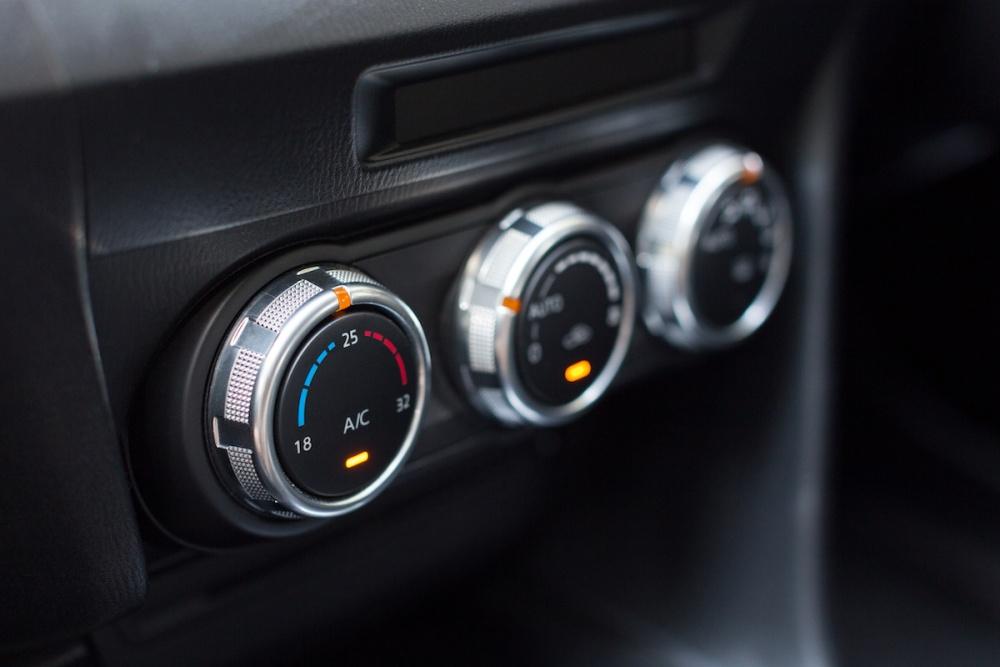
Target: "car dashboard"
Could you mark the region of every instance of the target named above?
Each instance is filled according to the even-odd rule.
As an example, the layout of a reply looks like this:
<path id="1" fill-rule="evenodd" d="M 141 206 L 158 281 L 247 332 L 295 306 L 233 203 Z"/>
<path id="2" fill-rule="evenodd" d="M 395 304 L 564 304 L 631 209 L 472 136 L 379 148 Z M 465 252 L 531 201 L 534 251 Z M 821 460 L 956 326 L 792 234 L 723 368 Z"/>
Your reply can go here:
<path id="1" fill-rule="evenodd" d="M 995 421 L 977 386 L 993 377 L 980 363 L 991 326 L 977 310 L 958 314 L 948 328 L 925 327 L 926 295 L 968 289 L 983 303 L 997 295 L 985 254 L 937 245 L 940 216 L 976 219 L 990 204 L 997 119 L 987 3 L 856 3 L 767 0 L 452 2 L 155 3 L 113 0 L 70 6 L 44 0 L 0 6 L 0 282 L 8 299 L 1 341 L 5 414 L 0 427 L 0 663 L 27 666 L 375 663 L 693 665 L 980 664 L 998 647 L 993 596 L 968 603 L 991 579 Z M 944 253 L 951 271 L 923 278 Z M 960 639 L 965 662 L 948 662 Z"/>

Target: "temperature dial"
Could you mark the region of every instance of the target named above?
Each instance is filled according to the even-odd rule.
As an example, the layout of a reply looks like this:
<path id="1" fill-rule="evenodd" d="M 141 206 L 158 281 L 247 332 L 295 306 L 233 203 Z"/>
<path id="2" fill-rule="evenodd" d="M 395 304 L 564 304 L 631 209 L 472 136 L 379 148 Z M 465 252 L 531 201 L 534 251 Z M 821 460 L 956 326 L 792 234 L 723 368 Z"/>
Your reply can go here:
<path id="1" fill-rule="evenodd" d="M 231 329 L 219 353 L 208 394 L 209 449 L 221 477 L 236 497 L 257 510 L 279 516 L 330 517 L 358 508 L 385 487 L 404 462 L 415 439 L 428 390 L 429 350 L 417 318 L 403 302 L 362 273 L 330 264 L 307 268 L 278 278 L 250 302 Z"/>
<path id="2" fill-rule="evenodd" d="M 608 223 L 568 203 L 551 203 L 513 212 L 487 234 L 469 260 L 458 285 L 454 324 L 458 373 L 472 401 L 481 411 L 507 424 L 551 425 L 563 423 L 590 406 L 605 392 L 623 362 L 631 338 L 635 312 L 634 268 L 629 247 L 620 233 Z"/>
<path id="3" fill-rule="evenodd" d="M 735 343 L 756 331 L 770 315 L 779 298 L 787 278 L 792 250 L 792 227 L 787 199 L 780 181 L 756 153 L 727 145 L 710 145 L 685 156 L 671 166 L 646 205 L 637 240 L 637 261 L 644 282 L 646 299 L 643 315 L 649 331 L 671 343 L 688 348 L 712 348 Z"/>

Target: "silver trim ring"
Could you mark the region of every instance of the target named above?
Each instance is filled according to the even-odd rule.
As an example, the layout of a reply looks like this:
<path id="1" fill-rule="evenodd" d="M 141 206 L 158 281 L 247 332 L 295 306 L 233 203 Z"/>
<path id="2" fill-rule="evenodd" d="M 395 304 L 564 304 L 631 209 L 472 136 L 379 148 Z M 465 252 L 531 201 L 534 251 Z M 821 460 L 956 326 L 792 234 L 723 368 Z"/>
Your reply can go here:
<path id="1" fill-rule="evenodd" d="M 756 153 L 732 146 L 718 144 L 703 147 L 680 159 L 670 167 L 647 202 L 640 224 L 637 240 L 637 262 L 645 290 L 643 317 L 649 332 L 675 345 L 692 349 L 717 348 L 741 341 L 759 329 L 777 305 L 787 279 L 792 257 L 793 233 L 789 203 L 781 181 Z M 699 319 L 692 306 L 691 285 L 691 262 L 702 231 L 724 192 L 745 177 L 749 170 L 756 175 L 758 187 L 765 191 L 775 216 L 774 246 L 764 283 L 755 298 L 736 321 L 724 327 L 713 326 Z"/>
<path id="2" fill-rule="evenodd" d="M 227 449 L 234 446 L 252 451 L 256 470 L 261 483 L 276 503 L 267 503 L 244 495 L 243 500 L 253 508 L 285 517 L 288 510 L 298 515 L 319 518 L 335 517 L 357 509 L 368 502 L 384 489 L 401 468 L 415 442 L 426 405 L 430 379 L 430 352 L 422 327 L 412 310 L 401 300 L 363 274 L 343 267 L 327 265 L 318 268 L 331 279 L 329 286 L 299 305 L 284 322 L 275 336 L 265 346 L 264 357 L 254 379 L 249 422 L 245 442 L 238 424 L 228 423 L 230 432 L 239 442 L 219 442 L 218 417 L 211 408 L 219 400 L 220 376 L 226 375 L 227 365 L 220 356 L 209 394 L 209 417 L 214 419 L 215 442 L 209 447 Z M 348 497 L 331 499 L 317 497 L 298 488 L 286 475 L 278 459 L 273 429 L 277 396 L 283 376 L 300 345 L 324 319 L 342 310 L 333 286 L 342 286 L 350 296 L 350 308 L 366 306 L 389 316 L 416 347 L 416 383 L 413 415 L 405 437 L 394 458 L 378 477 L 362 490 Z M 272 299 L 269 286 L 249 305 L 225 339 L 224 347 L 234 346 L 245 337 L 253 340 L 254 332 L 247 333 L 247 321 L 255 311 L 259 313 L 261 303 Z M 283 276 L 271 285 L 286 285 L 289 276 Z M 247 484 L 241 478 L 238 483 L 246 489 Z M 289 275 L 298 276 L 310 274 L 299 272 Z"/>
<path id="3" fill-rule="evenodd" d="M 484 413 L 506 424 L 549 426 L 565 423 L 594 404 L 607 390 L 625 359 L 633 332 L 636 309 L 635 270 L 628 244 L 620 232 L 608 223 L 569 203 L 553 202 L 525 210 L 516 209 L 487 234 L 470 257 L 460 279 L 455 320 L 459 376 L 473 404 Z M 529 278 L 544 257 L 561 243 L 579 237 L 594 239 L 609 252 L 615 264 L 622 294 L 622 319 L 609 359 L 597 377 L 583 393 L 572 401 L 559 405 L 548 405 L 534 398 L 525 388 L 517 372 L 515 346 L 516 313 L 502 304 L 505 297 L 521 300 Z M 491 349 L 493 364 L 476 366 L 477 347 Z M 490 320 L 474 327 L 470 313 L 474 310 Z"/>

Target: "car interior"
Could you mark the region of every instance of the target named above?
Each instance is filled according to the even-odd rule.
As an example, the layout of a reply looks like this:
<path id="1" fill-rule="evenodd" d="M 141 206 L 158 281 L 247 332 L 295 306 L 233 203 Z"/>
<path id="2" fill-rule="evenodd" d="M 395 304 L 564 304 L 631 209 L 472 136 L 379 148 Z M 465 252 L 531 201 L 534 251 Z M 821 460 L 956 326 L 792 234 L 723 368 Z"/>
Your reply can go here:
<path id="1" fill-rule="evenodd" d="M 1000 4 L 991 0 L 336 0 L 169 2 L 150 0 L 2 0 L 0 12 L 0 398 L 0 665 L 14 667 L 294 665 L 955 666 L 1000 664 L 1000 428 L 997 410 L 998 275 L 988 229 L 1000 216 Z"/>

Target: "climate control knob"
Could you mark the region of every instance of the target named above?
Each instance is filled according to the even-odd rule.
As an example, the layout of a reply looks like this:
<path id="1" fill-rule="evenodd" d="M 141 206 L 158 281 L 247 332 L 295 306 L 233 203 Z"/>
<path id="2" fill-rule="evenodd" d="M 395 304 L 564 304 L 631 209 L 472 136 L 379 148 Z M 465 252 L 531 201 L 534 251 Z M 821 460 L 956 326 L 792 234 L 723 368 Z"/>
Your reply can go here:
<path id="1" fill-rule="evenodd" d="M 553 425 L 565 422 L 592 405 L 607 389 L 624 360 L 632 334 L 636 307 L 634 266 L 627 242 L 613 226 L 569 203 L 550 203 L 513 211 L 485 236 L 466 264 L 457 289 L 453 327 L 457 373 L 473 404 L 486 414 L 508 425 Z"/>
<path id="2" fill-rule="evenodd" d="M 678 346 L 695 349 L 720 347 L 737 342 L 755 332 L 771 314 L 786 283 L 792 252 L 792 227 L 788 201 L 779 178 L 755 152 L 732 146 L 718 144 L 700 148 L 680 158 L 669 168 L 645 207 L 637 239 L 637 262 L 644 285 L 643 319 L 651 333 Z"/>
<path id="3" fill-rule="evenodd" d="M 219 476 L 240 501 L 259 511 L 278 516 L 331 517 L 359 508 L 384 488 L 401 467 L 414 442 L 428 391 L 430 359 L 421 325 L 411 310 L 388 290 L 358 271 L 335 265 L 311 266 L 279 277 L 253 298 L 236 320 L 219 350 L 210 381 L 206 406 L 210 454 Z"/>

